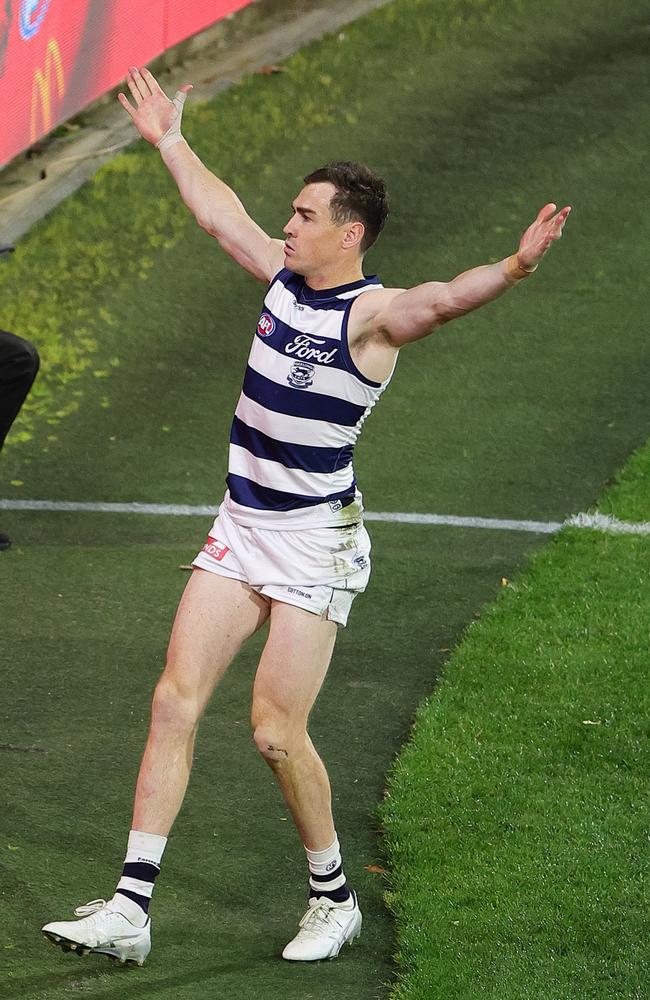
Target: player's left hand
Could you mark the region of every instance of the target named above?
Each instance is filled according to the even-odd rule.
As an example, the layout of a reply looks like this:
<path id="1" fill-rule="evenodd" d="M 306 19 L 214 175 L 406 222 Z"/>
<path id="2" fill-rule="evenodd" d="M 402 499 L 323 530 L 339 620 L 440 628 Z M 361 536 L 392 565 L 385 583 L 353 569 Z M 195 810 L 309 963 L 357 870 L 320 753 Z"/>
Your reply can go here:
<path id="1" fill-rule="evenodd" d="M 553 203 L 549 203 L 542 208 L 534 221 L 525 231 L 520 242 L 517 257 L 519 265 L 526 270 L 533 270 L 541 261 L 553 242 L 561 237 L 564 225 L 571 210 L 569 205 L 557 211 L 557 206 Z"/>

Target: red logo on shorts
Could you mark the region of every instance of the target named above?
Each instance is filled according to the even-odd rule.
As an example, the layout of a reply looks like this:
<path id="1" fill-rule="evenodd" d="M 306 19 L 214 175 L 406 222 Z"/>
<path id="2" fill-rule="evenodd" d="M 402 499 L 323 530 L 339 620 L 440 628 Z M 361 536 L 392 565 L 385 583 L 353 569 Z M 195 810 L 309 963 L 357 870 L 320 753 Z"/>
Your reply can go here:
<path id="1" fill-rule="evenodd" d="M 230 550 L 228 547 L 216 539 L 208 536 L 207 540 L 202 549 L 202 551 L 217 561 L 222 561 L 226 555 Z"/>
<path id="2" fill-rule="evenodd" d="M 274 319 L 268 312 L 263 312 L 259 319 L 257 327 L 257 331 L 261 337 L 268 337 L 274 333 L 276 325 Z"/>

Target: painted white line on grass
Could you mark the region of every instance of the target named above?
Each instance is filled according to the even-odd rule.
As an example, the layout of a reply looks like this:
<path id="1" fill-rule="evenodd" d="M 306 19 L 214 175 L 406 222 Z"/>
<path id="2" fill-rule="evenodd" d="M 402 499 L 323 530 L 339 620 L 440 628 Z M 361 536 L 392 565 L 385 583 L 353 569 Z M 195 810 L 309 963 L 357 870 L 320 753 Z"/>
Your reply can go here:
<path id="1" fill-rule="evenodd" d="M 60 511 L 127 513 L 176 516 L 216 516 L 219 507 L 159 504 L 104 502 L 78 502 L 35 500 L 0 500 L 0 509 L 15 510 Z M 544 522 L 525 520 L 508 520 L 489 518 L 398 512 L 364 512 L 364 519 L 370 521 L 394 522 L 518 531 L 537 533 L 554 533 L 562 527 L 561 522 Z"/>
<path id="2" fill-rule="evenodd" d="M 364 519 L 368 521 L 408 523 L 551 534 L 556 533 L 565 526 L 589 529 L 608 533 L 650 535 L 650 522 L 632 523 L 621 521 L 608 515 L 579 513 L 568 518 L 564 522 L 504 519 L 401 512 L 365 512 Z M 216 516 L 219 505 L 186 505 L 131 502 L 94 502 L 0 499 L 0 510 L 127 513 L 174 516 Z"/>
<path id="3" fill-rule="evenodd" d="M 127 503 L 113 502 L 87 502 L 65 501 L 31 500 L 6 500 L 0 500 L 0 509 L 13 510 L 80 512 L 136 513 L 154 515 L 183 516 L 216 516 L 219 505 L 209 506 L 198 506 L 131 502 Z"/>
<path id="4" fill-rule="evenodd" d="M 558 532 L 562 526 L 562 522 L 546 522 L 527 520 L 517 520 L 447 515 L 394 512 L 364 512 L 364 520 L 371 521 L 397 522 L 459 527 L 481 528 L 485 529 L 519 531 L 548 534 Z"/>
<path id="5" fill-rule="evenodd" d="M 565 525 L 581 528 L 587 528 L 607 533 L 620 534 L 650 535 L 650 522 L 640 522 L 634 523 L 621 521 L 611 516 L 597 513 L 592 514 L 584 513 L 579 513 L 567 519 Z"/>

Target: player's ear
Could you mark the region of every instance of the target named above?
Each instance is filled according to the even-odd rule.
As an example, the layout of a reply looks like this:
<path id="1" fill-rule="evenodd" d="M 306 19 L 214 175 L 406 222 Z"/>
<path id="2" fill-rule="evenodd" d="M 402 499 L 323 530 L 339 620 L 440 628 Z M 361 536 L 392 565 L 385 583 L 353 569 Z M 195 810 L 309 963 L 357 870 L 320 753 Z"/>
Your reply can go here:
<path id="1" fill-rule="evenodd" d="M 363 223 L 359 221 L 357 221 L 347 224 L 343 239 L 343 247 L 346 249 L 350 249 L 360 245 L 363 239 L 365 232 L 365 228 Z"/>

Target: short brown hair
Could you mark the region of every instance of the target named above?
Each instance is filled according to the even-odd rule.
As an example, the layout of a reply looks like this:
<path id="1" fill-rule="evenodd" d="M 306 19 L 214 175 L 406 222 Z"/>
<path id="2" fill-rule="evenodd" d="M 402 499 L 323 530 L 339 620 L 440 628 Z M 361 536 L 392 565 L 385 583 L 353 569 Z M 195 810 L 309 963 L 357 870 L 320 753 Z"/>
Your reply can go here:
<path id="1" fill-rule="evenodd" d="M 332 161 L 303 178 L 305 184 L 329 182 L 337 189 L 330 202 L 330 213 L 333 222 L 338 225 L 351 221 L 361 221 L 366 228 L 360 249 L 364 252 L 375 242 L 384 226 L 389 211 L 389 200 L 385 182 L 369 168 L 363 164 L 346 161 Z"/>

